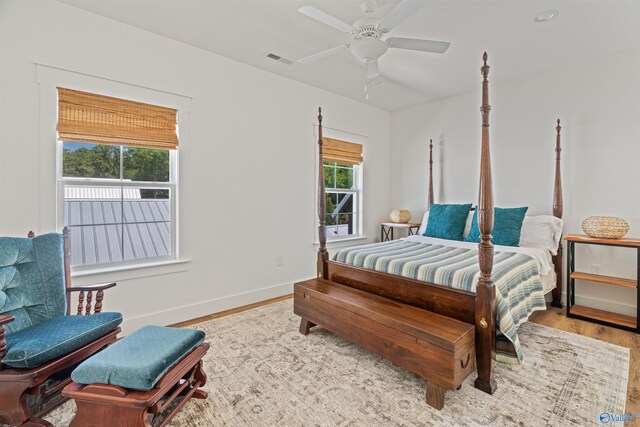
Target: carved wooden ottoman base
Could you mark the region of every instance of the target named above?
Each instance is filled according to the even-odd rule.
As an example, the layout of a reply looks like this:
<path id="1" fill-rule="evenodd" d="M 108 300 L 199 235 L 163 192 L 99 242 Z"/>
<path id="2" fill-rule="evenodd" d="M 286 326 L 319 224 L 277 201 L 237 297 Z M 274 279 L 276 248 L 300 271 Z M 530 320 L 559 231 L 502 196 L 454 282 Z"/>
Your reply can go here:
<path id="1" fill-rule="evenodd" d="M 209 349 L 209 343 L 202 342 L 172 367 L 147 391 L 128 389 L 117 385 L 100 383 L 84 384 L 74 381 L 63 390 L 63 396 L 74 399 L 77 407 L 77 412 L 69 427 L 151 427 L 166 426 L 191 398 L 207 399 L 207 393 L 199 388 L 206 383 L 206 375 L 202 369 L 203 363 L 201 359 Z"/>

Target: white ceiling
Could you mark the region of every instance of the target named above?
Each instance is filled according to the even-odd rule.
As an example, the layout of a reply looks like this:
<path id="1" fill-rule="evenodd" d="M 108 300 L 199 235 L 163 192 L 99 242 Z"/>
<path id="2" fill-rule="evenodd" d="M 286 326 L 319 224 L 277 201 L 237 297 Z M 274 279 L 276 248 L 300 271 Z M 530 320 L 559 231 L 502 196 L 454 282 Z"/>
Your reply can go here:
<path id="1" fill-rule="evenodd" d="M 387 110 L 394 110 L 479 87 L 481 55 L 486 50 L 489 54 L 493 81 L 513 80 L 611 53 L 640 46 L 640 9 L 638 0 L 560 1 L 534 0 L 506 0 L 498 1 L 476 0 L 425 1 L 425 6 L 393 30 L 389 35 L 448 41 L 452 43 L 448 51 L 441 55 L 397 49 L 390 50 L 379 60 L 383 83 L 371 88 L 369 103 Z M 67 4 L 240 61 L 247 64 L 364 102 L 364 71 L 348 51 L 307 65 L 297 64 L 289 65 L 266 58 L 270 52 L 293 60 L 347 42 L 348 36 L 298 13 L 297 9 L 304 5 L 311 5 L 350 23 L 362 17 L 359 0 L 61 0 Z M 561 14 L 550 22 L 537 24 L 532 21 L 536 13 L 556 8 Z M 400 0 L 379 0 L 379 16 L 391 9 Z"/>

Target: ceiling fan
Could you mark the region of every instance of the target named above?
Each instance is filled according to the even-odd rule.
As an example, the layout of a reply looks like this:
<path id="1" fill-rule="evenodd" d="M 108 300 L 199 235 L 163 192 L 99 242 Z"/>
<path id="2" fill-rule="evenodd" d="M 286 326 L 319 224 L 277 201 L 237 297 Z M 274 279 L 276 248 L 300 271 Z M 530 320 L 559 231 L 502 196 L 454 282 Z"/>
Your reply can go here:
<path id="1" fill-rule="evenodd" d="M 389 37 L 383 40 L 384 36 L 425 4 L 423 0 L 401 0 L 391 11 L 381 18 L 373 16 L 377 8 L 377 0 L 367 0 L 360 5 L 365 17 L 357 20 L 352 26 L 312 6 L 301 7 L 298 11 L 307 16 L 351 36 L 351 42 L 328 49 L 299 59 L 296 63 L 305 64 L 336 54 L 345 49 L 349 50 L 360 62 L 364 64 L 366 81 L 377 79 L 380 75 L 378 60 L 390 48 L 406 49 L 440 54 L 445 52 L 450 45 L 448 42 L 398 37 Z"/>

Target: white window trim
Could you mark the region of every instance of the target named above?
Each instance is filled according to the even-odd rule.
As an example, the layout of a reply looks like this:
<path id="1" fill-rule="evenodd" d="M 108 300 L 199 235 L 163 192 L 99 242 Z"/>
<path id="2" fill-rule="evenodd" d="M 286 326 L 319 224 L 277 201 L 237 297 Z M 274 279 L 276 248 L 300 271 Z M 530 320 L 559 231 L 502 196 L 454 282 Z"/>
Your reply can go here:
<path id="1" fill-rule="evenodd" d="M 106 264 L 101 268 L 96 268 L 89 270 L 75 270 L 73 277 L 78 278 L 88 276 L 92 276 L 104 274 L 108 275 L 102 280 L 103 282 L 116 280 L 113 273 L 119 273 L 121 278 L 118 280 L 125 280 L 133 278 L 137 278 L 158 275 L 157 272 L 148 273 L 147 269 L 156 269 L 160 267 L 168 267 L 171 269 L 164 274 L 169 274 L 181 271 L 187 271 L 184 265 L 192 261 L 189 259 L 175 259 L 158 262 L 159 258 L 155 258 L 155 262 L 150 259 L 146 262 L 129 265 L 116 264 Z"/>
<path id="2" fill-rule="evenodd" d="M 174 108 L 178 110 L 178 127 L 180 135 L 179 150 L 183 151 L 188 145 L 189 128 L 188 124 L 192 98 L 187 96 L 146 87 L 105 77 L 92 75 L 49 65 L 36 63 L 36 80 L 40 88 L 40 219 L 39 230 L 61 230 L 64 225 L 64 188 L 62 182 L 62 143 L 57 140 L 57 87 L 62 87 Z M 129 262 L 102 264 L 72 268 L 72 276 L 83 276 L 98 275 L 105 272 L 126 271 L 154 267 L 172 266 L 182 270 L 189 260 L 181 256 L 183 248 L 181 244 L 184 240 L 180 232 L 179 171 L 180 156 L 173 151 L 170 155 L 176 157 L 171 162 L 170 180 L 174 185 L 172 208 L 173 231 L 172 236 L 172 257 L 150 258 Z M 135 183 L 147 187 L 152 187 L 154 183 Z M 166 268 L 161 268 L 159 274 L 166 274 Z M 146 271 L 143 276 L 154 275 Z"/>
<path id="3" fill-rule="evenodd" d="M 343 236 L 327 238 L 327 247 L 337 246 L 336 245 L 340 246 L 340 241 L 345 243 L 362 240 L 368 240 L 368 236 L 364 235 L 365 225 L 364 199 L 365 197 L 364 178 L 364 166 L 366 160 L 358 167 L 357 176 L 359 197 L 357 199 L 357 206 L 358 220 L 356 221 L 357 233 L 347 236 Z M 317 144 L 318 136 L 318 126 L 314 123 L 314 141 L 316 141 L 314 148 L 315 155 L 314 156 L 314 173 L 315 192 L 314 207 L 315 217 L 313 230 L 314 230 L 313 238 L 312 242 L 314 246 L 319 246 L 318 225 L 318 208 L 317 204 L 318 196 L 318 175 L 319 157 Z M 364 152 L 368 138 L 369 137 L 352 132 L 336 129 L 323 124 L 323 137 L 358 143 L 362 145 Z"/>

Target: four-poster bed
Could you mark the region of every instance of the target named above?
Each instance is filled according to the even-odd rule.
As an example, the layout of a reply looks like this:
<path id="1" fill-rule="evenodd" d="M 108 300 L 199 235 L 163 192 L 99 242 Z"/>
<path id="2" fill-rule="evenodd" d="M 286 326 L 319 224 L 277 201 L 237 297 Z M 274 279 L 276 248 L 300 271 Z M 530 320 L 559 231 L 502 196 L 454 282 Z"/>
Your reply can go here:
<path id="1" fill-rule="evenodd" d="M 490 239 L 494 223 L 494 210 L 489 137 L 489 95 L 487 55 L 485 52 L 481 69 L 482 78 L 482 128 L 479 195 L 477 210 L 480 242 L 477 246 L 477 260 L 474 265 L 480 269 L 475 290 L 441 285 L 429 280 L 422 280 L 367 268 L 330 259 L 326 248 L 325 221 L 325 199 L 322 148 L 322 115 L 320 109 L 318 117 L 319 129 L 318 228 L 320 245 L 317 261 L 317 278 L 303 283 L 296 284 L 294 304 L 294 311 L 302 317 L 300 331 L 305 335 L 316 322 L 326 328 L 380 354 L 426 378 L 430 384 L 435 380 L 435 399 L 427 390 L 427 402 L 436 407 L 443 407 L 438 403 L 443 395 L 442 387 L 451 389 L 459 386 L 463 373 L 457 365 L 462 366 L 464 373 L 469 369 L 468 356 L 475 353 L 475 363 L 478 375 L 474 383 L 475 387 L 492 395 L 495 390 L 494 365 L 496 357 L 496 331 L 497 315 L 496 286 L 492 275 L 494 266 L 494 247 Z M 312 306 L 313 298 L 320 292 L 333 293 L 331 304 L 323 307 L 336 307 L 342 304 L 339 300 L 347 289 L 355 289 L 358 294 L 352 299 L 369 297 L 372 301 L 380 297 L 400 312 L 409 313 L 412 305 L 427 316 L 440 316 L 440 322 L 452 321 L 451 330 L 461 331 L 465 324 L 470 326 L 473 333 L 472 347 L 467 349 L 467 362 L 455 360 L 450 372 L 456 379 L 452 382 L 438 382 L 441 372 L 419 372 L 400 357 L 408 351 L 399 339 L 396 343 L 393 338 L 385 337 L 383 348 L 378 348 L 371 342 L 371 336 L 364 338 L 357 322 L 366 320 L 362 316 L 373 318 L 384 317 L 383 321 L 388 321 L 394 314 L 377 315 L 374 309 L 367 308 L 360 317 L 346 317 L 338 325 L 339 309 L 332 317 L 319 321 L 313 319 L 322 319 L 321 308 Z M 556 147 L 556 166 L 553 205 L 553 214 L 559 219 L 562 215 L 562 191 L 560 177 L 560 128 L 558 120 Z M 432 140 L 429 149 L 429 174 L 428 207 L 433 206 L 433 179 Z M 558 285 L 562 276 L 561 248 L 553 259 Z M 560 304 L 561 287 L 553 291 L 553 306 Z M 394 325 L 407 320 L 399 314 L 393 319 Z M 359 310 L 368 305 L 359 300 Z M 498 254 L 496 262 L 502 262 L 502 255 Z M 502 305 L 502 295 L 498 294 L 498 303 Z M 375 300 L 382 311 L 386 307 Z M 348 324 L 343 321 L 348 318 L 353 322 Z M 416 334 L 416 340 L 420 341 L 419 334 L 419 330 Z M 541 309 L 539 300 L 535 309 Z M 503 290 L 504 280 L 500 283 Z"/>

